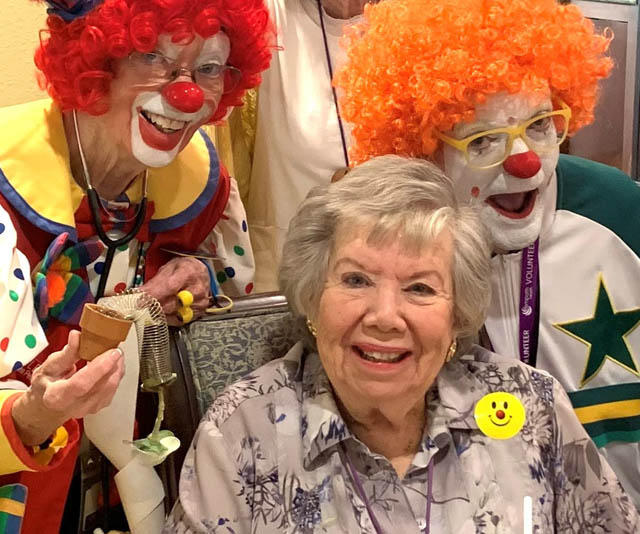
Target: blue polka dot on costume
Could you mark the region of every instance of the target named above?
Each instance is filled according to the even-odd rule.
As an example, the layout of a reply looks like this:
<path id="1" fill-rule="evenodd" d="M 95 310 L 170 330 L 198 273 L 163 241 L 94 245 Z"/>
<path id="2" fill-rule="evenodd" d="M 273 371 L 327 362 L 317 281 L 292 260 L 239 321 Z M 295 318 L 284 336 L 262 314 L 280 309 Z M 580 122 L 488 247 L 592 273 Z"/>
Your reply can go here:
<path id="1" fill-rule="evenodd" d="M 100 275 L 103 273 L 104 267 L 104 262 L 100 261 L 100 262 L 95 263 L 94 268 L 95 272 Z"/>
<path id="2" fill-rule="evenodd" d="M 19 279 L 22 280 L 24 280 L 24 275 L 21 269 L 20 268 L 16 268 L 13 272 L 14 276 Z"/>
<path id="3" fill-rule="evenodd" d="M 3 233 L 5 229 L 5 225 L 2 223 L 0 223 L 0 234 L 2 234 Z"/>
<path id="4" fill-rule="evenodd" d="M 242 230 L 243 232 L 247 232 L 247 224 L 245 220 L 243 220 L 242 223 Z"/>
<path id="5" fill-rule="evenodd" d="M 13 366 L 12 368 L 12 372 L 16 371 L 21 368 L 23 367 L 23 366 L 22 362 L 18 361 L 16 361 Z"/>
<path id="6" fill-rule="evenodd" d="M 226 267 L 224 270 L 228 278 L 233 278 L 235 275 L 236 274 L 234 269 L 231 267 Z"/>

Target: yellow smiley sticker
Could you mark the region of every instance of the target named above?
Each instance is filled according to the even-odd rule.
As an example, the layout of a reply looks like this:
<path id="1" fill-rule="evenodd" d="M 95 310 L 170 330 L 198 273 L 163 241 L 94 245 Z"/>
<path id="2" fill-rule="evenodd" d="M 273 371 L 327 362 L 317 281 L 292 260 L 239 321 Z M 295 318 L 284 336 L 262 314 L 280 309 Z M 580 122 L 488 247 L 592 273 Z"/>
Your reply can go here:
<path id="1" fill-rule="evenodd" d="M 491 438 L 498 439 L 509 439 L 516 435 L 522 428 L 526 419 L 524 407 L 519 399 L 510 393 L 502 392 L 495 392 L 486 395 L 479 400 L 476 404 L 474 412 L 474 416 L 480 430 L 486 435 Z"/>

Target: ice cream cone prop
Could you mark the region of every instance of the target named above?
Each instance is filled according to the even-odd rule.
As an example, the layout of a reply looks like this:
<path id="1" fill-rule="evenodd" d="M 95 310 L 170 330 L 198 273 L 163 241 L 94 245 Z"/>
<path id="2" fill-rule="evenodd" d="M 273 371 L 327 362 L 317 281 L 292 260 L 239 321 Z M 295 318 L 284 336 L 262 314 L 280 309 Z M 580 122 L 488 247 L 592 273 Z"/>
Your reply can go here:
<path id="1" fill-rule="evenodd" d="M 116 311 L 93 304 L 86 304 L 79 323 L 82 330 L 80 339 L 79 352 L 82 358 L 89 361 L 107 350 L 116 348 L 121 342 L 125 340 L 133 322 Z"/>

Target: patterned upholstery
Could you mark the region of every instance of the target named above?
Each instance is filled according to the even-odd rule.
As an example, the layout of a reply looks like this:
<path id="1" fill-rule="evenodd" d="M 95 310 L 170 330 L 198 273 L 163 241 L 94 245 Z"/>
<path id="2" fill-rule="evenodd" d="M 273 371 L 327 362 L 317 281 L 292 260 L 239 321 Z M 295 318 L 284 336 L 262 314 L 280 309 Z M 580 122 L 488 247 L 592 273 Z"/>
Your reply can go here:
<path id="1" fill-rule="evenodd" d="M 280 308 L 277 312 L 261 310 L 260 314 L 231 318 L 197 321 L 185 328 L 187 334 L 183 338 L 185 342 L 186 354 L 191 371 L 199 413 L 201 417 L 215 398 L 226 386 L 235 382 L 254 369 L 273 359 L 284 355 L 301 337 L 299 327 L 288 310 Z"/>
<path id="2" fill-rule="evenodd" d="M 164 427 L 172 430 L 182 443 L 181 447 L 158 467 L 165 488 L 165 504 L 167 513 L 177 500 L 180 471 L 189 445 L 197 428 L 200 419 L 210 404 L 223 389 L 256 368 L 273 359 L 284 355 L 303 335 L 301 328 L 291 315 L 285 298 L 273 293 L 235 299 L 231 313 L 209 316 L 183 327 L 171 329 L 171 359 L 173 371 L 177 373 L 177 379 L 165 393 L 166 404 Z M 152 426 L 155 415 L 155 411 L 148 417 Z"/>

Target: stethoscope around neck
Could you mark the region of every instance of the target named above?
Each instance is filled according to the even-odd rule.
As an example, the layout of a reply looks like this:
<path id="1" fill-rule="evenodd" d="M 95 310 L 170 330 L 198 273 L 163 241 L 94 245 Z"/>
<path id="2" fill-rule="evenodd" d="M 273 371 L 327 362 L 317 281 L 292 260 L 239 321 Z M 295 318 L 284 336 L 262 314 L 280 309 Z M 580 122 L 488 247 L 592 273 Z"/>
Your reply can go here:
<path id="1" fill-rule="evenodd" d="M 107 248 L 103 270 L 100 276 L 98 287 L 95 296 L 96 301 L 104 295 L 107 281 L 115 254 L 118 248 L 128 244 L 138 233 L 145 219 L 147 204 L 147 171 L 145 170 L 143 178 L 143 196 L 135 217 L 135 221 L 132 228 L 129 232 L 117 239 L 113 239 L 109 237 L 102 224 L 102 220 L 100 214 L 101 206 L 100 199 L 97 192 L 92 186 L 89 172 L 80 138 L 76 110 L 72 110 L 73 121 L 76 140 L 82 165 L 84 178 L 87 185 L 87 195 L 92 218 L 95 227 L 99 238 Z"/>

